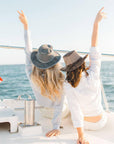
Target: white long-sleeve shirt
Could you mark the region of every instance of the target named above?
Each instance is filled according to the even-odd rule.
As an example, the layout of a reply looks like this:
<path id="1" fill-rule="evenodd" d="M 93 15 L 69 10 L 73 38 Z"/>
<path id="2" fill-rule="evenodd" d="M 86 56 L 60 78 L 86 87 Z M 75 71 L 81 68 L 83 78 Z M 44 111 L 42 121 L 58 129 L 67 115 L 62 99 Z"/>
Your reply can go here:
<path id="1" fill-rule="evenodd" d="M 75 89 L 75 94 L 71 95 L 67 95 L 67 97 L 71 113 L 71 115 L 74 127 L 83 127 L 83 119 L 85 115 L 87 117 L 96 116 L 102 113 L 103 112 L 103 108 L 101 102 L 101 90 L 100 75 L 101 59 L 101 55 L 97 47 L 91 47 L 90 50 L 90 55 L 89 53 L 90 61 L 90 65 L 91 63 L 89 70 L 87 71 L 89 75 L 87 78 L 85 72 L 82 73 L 82 76 L 78 86 Z"/>
<path id="2" fill-rule="evenodd" d="M 60 124 L 61 116 L 63 105 L 64 97 L 64 93 L 61 97 L 61 100 L 59 100 L 53 101 L 46 97 L 42 96 L 40 92 L 40 88 L 39 88 L 33 83 L 31 79 L 32 66 L 31 55 L 32 49 L 29 33 L 30 32 L 25 30 L 24 34 L 25 42 L 25 49 L 26 61 L 25 67 L 26 73 L 30 82 L 32 89 L 36 98 L 38 104 L 45 107 L 54 108 L 54 115 L 52 120 L 53 128 L 54 129 L 59 129 Z"/>

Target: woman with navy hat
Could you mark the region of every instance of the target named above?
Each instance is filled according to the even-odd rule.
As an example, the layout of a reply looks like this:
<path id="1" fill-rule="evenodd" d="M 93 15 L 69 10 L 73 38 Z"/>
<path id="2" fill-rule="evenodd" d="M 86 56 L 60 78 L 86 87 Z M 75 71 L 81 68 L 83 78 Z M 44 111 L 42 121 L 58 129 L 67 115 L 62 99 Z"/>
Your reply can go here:
<path id="1" fill-rule="evenodd" d="M 24 27 L 25 48 L 26 60 L 26 73 L 31 84 L 32 89 L 36 98 L 38 104 L 43 107 L 40 110 L 43 116 L 50 117 L 51 114 L 52 119 L 52 123 L 53 127 L 51 131 L 49 131 L 46 135 L 47 137 L 56 136 L 60 134 L 60 129 L 59 131 L 61 116 L 63 105 L 64 96 L 63 91 L 64 76 L 60 70 L 60 67 L 59 62 L 61 58 L 60 54 L 54 51 L 52 46 L 47 44 L 41 45 L 38 49 L 37 51 L 32 51 L 32 48 L 29 34 L 28 25 L 27 19 L 22 10 L 20 13 L 18 10 L 19 16 L 19 18 Z"/>

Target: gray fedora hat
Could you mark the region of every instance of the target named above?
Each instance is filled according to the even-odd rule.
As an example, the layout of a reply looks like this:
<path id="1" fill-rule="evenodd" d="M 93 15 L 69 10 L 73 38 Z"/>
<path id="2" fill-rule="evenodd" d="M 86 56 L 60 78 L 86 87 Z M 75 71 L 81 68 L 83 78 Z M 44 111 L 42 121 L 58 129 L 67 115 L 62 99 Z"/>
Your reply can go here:
<path id="1" fill-rule="evenodd" d="M 83 57 L 82 57 L 74 50 L 75 51 L 71 51 L 64 55 L 63 58 L 66 65 L 66 66 L 60 69 L 63 71 L 72 71 L 76 69 L 81 66 L 86 58 L 87 58 L 88 54 Z"/>
<path id="2" fill-rule="evenodd" d="M 45 45 L 41 45 L 37 51 L 33 51 L 31 54 L 31 59 L 33 64 L 40 69 L 46 69 L 50 68 L 56 64 L 57 63 L 58 63 L 61 58 L 60 54 L 54 51 L 52 46 L 51 45 L 47 45 L 47 44 Z"/>

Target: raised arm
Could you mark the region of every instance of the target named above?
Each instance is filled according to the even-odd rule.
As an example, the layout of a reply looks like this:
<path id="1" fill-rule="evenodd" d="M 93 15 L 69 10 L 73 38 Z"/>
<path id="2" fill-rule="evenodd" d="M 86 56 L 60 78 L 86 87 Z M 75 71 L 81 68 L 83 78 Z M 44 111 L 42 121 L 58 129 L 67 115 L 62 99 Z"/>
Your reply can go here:
<path id="1" fill-rule="evenodd" d="M 25 53 L 28 53 L 30 56 L 31 51 L 32 53 L 32 48 L 29 34 L 28 28 L 28 24 L 27 19 L 23 11 L 19 12 L 18 10 L 19 18 L 24 27 L 24 32 L 25 36 L 24 34 L 25 42 Z"/>
<path id="2" fill-rule="evenodd" d="M 30 75 L 32 70 L 32 66 L 31 57 L 32 47 L 30 39 L 30 35 L 28 29 L 28 24 L 27 19 L 23 11 L 19 12 L 18 10 L 19 18 L 24 27 L 24 33 L 25 45 L 24 52 L 25 50 L 26 60 L 26 71 L 28 78 Z"/>
<path id="3" fill-rule="evenodd" d="M 92 38 L 91 45 L 92 47 L 96 47 L 98 44 L 98 33 L 99 27 L 99 23 L 102 19 L 106 17 L 104 12 L 101 11 L 104 9 L 104 8 L 105 7 L 101 8 L 97 14 L 97 16 L 96 16 L 93 28 Z"/>
<path id="4" fill-rule="evenodd" d="M 99 24 L 102 19 L 106 17 L 104 12 L 102 12 L 104 8 L 105 7 L 101 8 L 97 14 L 94 22 L 92 35 L 91 44 L 90 52 L 89 56 L 90 60 L 90 69 L 89 69 L 94 78 L 99 78 L 100 73 L 101 61 L 101 55 L 97 46 L 98 46 L 98 36 L 99 28 Z"/>

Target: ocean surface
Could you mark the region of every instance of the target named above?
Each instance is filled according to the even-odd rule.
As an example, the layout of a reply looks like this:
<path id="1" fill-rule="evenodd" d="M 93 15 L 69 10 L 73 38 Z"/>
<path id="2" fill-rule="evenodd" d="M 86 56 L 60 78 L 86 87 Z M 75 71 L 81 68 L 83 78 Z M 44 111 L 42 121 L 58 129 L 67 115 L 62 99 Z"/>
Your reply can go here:
<path id="1" fill-rule="evenodd" d="M 4 78 L 2 83 L 0 83 L 0 98 L 1 100 L 6 99 L 18 99 L 16 98 L 20 95 L 22 95 L 23 98 L 27 98 L 27 95 L 31 95 L 32 98 L 34 98 L 34 95 L 31 88 L 25 72 L 25 66 L 23 65 L 0 65 L 0 77 Z M 103 60 L 101 68 L 101 77 L 104 88 L 108 103 L 109 103 L 109 109 L 112 111 L 114 111 L 114 61 L 108 61 L 104 62 Z"/>

